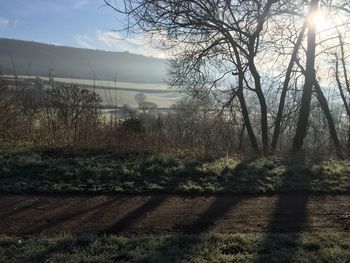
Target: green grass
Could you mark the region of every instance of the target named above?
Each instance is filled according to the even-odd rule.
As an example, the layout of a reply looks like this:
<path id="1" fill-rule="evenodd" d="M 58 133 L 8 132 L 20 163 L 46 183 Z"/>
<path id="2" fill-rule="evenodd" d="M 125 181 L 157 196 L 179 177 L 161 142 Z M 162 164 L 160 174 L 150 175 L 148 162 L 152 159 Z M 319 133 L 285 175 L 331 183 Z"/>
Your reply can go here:
<path id="1" fill-rule="evenodd" d="M 300 234 L 216 234 L 194 235 L 142 236 L 128 238 L 115 236 L 87 237 L 78 238 L 68 235 L 61 235 L 53 238 L 39 237 L 32 237 L 23 240 L 5 237 L 0 238 L 0 262 L 101 262 L 163 262 L 282 262 L 348 262 L 350 255 L 350 235 L 346 233 L 304 233 Z"/>
<path id="2" fill-rule="evenodd" d="M 175 193 L 221 193 L 252 194 L 290 192 L 348 193 L 350 189 L 350 160 L 331 160 L 315 164 L 306 164 L 300 161 L 288 161 L 279 157 L 259 158 L 251 160 L 241 160 L 223 157 L 211 158 L 145 153 L 135 153 L 123 154 L 111 151 L 82 151 L 44 150 L 24 149 L 20 150 L 0 150 L 0 192 L 45 192 L 49 193 L 72 192 L 93 192 L 148 193 L 152 192 Z"/>

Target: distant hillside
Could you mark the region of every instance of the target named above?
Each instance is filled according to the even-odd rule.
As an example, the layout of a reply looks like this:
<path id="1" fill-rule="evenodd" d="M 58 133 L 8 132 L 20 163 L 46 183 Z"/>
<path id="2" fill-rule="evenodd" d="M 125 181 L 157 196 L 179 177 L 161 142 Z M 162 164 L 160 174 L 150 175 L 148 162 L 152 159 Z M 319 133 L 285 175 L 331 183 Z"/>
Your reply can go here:
<path id="1" fill-rule="evenodd" d="M 110 52 L 50 45 L 33 42 L 16 40 L 4 39 L 0 39 L 0 67 L 3 74 L 14 74 L 15 72 L 19 75 L 32 75 L 47 76 L 50 70 L 54 69 L 54 76 L 58 77 L 71 78 L 93 79 L 95 73 L 96 79 L 105 80 L 113 80 L 117 72 L 117 81 L 128 82 L 157 83 L 166 81 L 167 73 L 167 64 L 166 60 L 137 55 L 125 52 Z"/>

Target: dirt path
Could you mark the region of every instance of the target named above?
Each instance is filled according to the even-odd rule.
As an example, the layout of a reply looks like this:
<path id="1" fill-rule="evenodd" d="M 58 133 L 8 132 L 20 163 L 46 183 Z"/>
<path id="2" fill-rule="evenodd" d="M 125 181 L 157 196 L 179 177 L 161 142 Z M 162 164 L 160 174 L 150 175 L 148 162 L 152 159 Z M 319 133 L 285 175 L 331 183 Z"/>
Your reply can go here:
<path id="1" fill-rule="evenodd" d="M 350 231 L 350 195 L 340 195 L 336 196 L 324 195 L 313 195 L 290 194 L 286 195 L 262 196 L 226 196 L 196 197 L 165 195 L 139 196 L 111 195 L 88 196 L 80 195 L 0 195 L 0 233 L 12 236 L 20 236 L 44 233 L 50 236 L 59 232 L 70 232 L 74 234 L 111 233 L 117 233 L 125 235 L 140 234 L 154 234 L 180 232 L 187 233 L 195 233 L 213 231 L 223 233 L 265 232 L 335 231 Z"/>

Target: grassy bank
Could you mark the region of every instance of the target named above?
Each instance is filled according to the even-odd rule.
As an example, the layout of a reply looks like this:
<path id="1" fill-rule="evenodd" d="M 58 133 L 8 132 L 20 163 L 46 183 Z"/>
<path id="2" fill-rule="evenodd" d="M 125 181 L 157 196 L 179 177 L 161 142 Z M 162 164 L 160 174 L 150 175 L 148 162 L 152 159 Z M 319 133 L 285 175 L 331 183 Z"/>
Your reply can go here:
<path id="1" fill-rule="evenodd" d="M 288 160 L 278 157 L 274 157 L 242 160 L 231 158 L 220 158 L 188 157 L 180 155 L 173 155 L 142 153 L 135 154 L 131 153 L 123 154 L 110 151 L 91 151 L 43 150 L 24 149 L 20 150 L 0 150 L 0 192 L 101 192 L 140 193 L 154 192 L 177 193 L 263 193 L 296 192 L 301 191 L 331 193 L 348 193 L 350 189 L 350 161 L 331 160 L 320 163 L 306 163 L 299 160 Z"/>
<path id="2" fill-rule="evenodd" d="M 55 238 L 33 237 L 23 240 L 4 237 L 0 238 L 0 262 L 7 262 L 138 262 L 269 262 L 346 262 L 350 257 L 350 236 L 345 233 L 320 233 L 314 234 L 310 233 L 296 234 L 271 234 L 223 234 L 190 235 L 150 236 L 128 238 L 115 236 L 107 236 L 92 238 L 87 237 L 75 238 L 69 235 L 62 235 Z"/>

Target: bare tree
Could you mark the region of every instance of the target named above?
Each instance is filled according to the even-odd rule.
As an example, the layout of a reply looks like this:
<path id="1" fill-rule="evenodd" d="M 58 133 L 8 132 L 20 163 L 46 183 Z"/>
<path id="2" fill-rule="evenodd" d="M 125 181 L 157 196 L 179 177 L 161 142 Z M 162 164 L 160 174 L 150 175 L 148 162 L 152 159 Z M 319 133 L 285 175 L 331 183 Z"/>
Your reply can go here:
<path id="1" fill-rule="evenodd" d="M 53 118 L 66 129 L 69 131 L 73 131 L 73 142 L 76 142 L 79 130 L 84 130 L 88 131 L 94 128 L 96 122 L 99 116 L 99 106 L 101 102 L 101 99 L 97 93 L 79 87 L 75 85 L 57 86 L 49 90 L 48 91 L 48 108 L 53 110 Z"/>
<path id="2" fill-rule="evenodd" d="M 309 21 L 308 26 L 307 50 L 306 57 L 305 81 L 301 103 L 298 122 L 295 136 L 293 142 L 293 151 L 298 152 L 302 150 L 304 139 L 307 133 L 307 129 L 308 121 L 310 113 L 310 106 L 313 87 L 314 82 L 315 78 L 315 65 L 316 43 L 316 25 L 311 21 Z M 311 4 L 310 8 L 309 17 L 318 12 L 319 4 L 319 0 L 311 0 Z"/>
<path id="3" fill-rule="evenodd" d="M 337 37 L 339 38 L 340 50 L 340 59 L 338 54 L 337 53 L 333 54 L 335 55 L 335 67 L 334 72 L 337 85 L 340 95 L 342 101 L 345 109 L 346 114 L 348 118 L 349 125 L 348 132 L 347 144 L 348 154 L 350 153 L 350 102 L 348 96 L 349 98 L 350 92 L 350 83 L 348 78 L 348 74 L 346 64 L 346 57 L 344 48 L 344 44 L 341 34 Z M 342 69 L 343 75 L 343 80 L 342 80 L 340 75 Z M 341 65 L 341 69 L 339 67 L 339 62 Z"/>
<path id="4" fill-rule="evenodd" d="M 135 96 L 135 100 L 139 105 L 145 102 L 147 97 L 144 93 L 137 93 Z"/>
<path id="5" fill-rule="evenodd" d="M 273 134 L 271 147 L 273 151 L 275 151 L 277 146 L 278 139 L 280 134 L 282 118 L 283 118 L 283 114 L 287 92 L 289 87 L 292 75 L 292 72 L 296 61 L 298 57 L 298 53 L 303 41 L 305 32 L 306 30 L 306 24 L 304 24 L 300 32 L 296 42 L 294 46 L 293 51 L 291 55 L 287 70 L 286 70 L 280 98 L 278 110 L 275 122 L 274 132 Z"/>
<path id="6" fill-rule="evenodd" d="M 227 80 L 230 75 L 240 75 L 240 79 L 244 78 L 243 82 L 238 79 L 238 84 L 235 89 L 231 89 L 231 93 L 227 92 L 227 101 L 231 102 L 241 91 L 243 86 L 256 94 L 259 105 L 261 139 L 264 153 L 267 153 L 269 146 L 268 109 L 256 57 L 260 52 L 264 34 L 267 26 L 266 21 L 276 13 L 286 13 L 288 3 L 275 0 L 243 1 L 213 1 L 186 1 L 182 0 L 174 1 L 167 0 L 159 1 L 133 0 L 125 0 L 123 4 L 115 5 L 108 1 L 105 3 L 118 12 L 127 16 L 129 22 L 126 29 L 133 32 L 142 32 L 152 34 L 162 34 L 170 40 L 166 46 L 176 51 L 176 58 L 181 61 L 177 65 L 177 77 L 182 76 L 182 80 L 178 79 L 172 83 L 181 88 L 192 88 L 192 94 L 202 95 L 211 91 L 219 86 L 224 85 L 223 81 Z M 241 95 L 237 97 L 241 104 L 245 122 L 249 127 L 249 118 Z M 251 138 L 252 146 L 258 151 L 256 140 L 252 130 L 248 128 L 248 133 Z"/>

